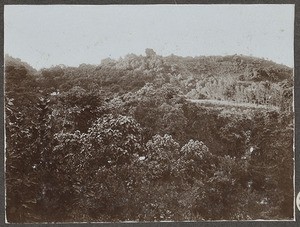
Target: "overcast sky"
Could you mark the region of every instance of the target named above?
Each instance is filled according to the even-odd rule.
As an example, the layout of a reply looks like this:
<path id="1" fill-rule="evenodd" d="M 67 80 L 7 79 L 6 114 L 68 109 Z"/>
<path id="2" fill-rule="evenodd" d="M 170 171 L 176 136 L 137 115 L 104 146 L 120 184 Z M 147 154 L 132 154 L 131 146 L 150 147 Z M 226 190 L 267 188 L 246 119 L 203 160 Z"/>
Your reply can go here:
<path id="1" fill-rule="evenodd" d="M 81 6 L 54 5 L 50 6 L 16 6 L 5 6 L 4 33 L 5 53 L 27 62 L 37 69 L 59 64 L 64 64 L 70 66 L 77 66 L 82 63 L 99 64 L 102 59 L 109 57 L 117 59 L 129 53 L 144 54 L 145 48 L 152 48 L 159 54 L 165 56 L 172 54 L 183 56 L 222 55 L 240 54 L 266 58 L 293 67 L 293 41 L 294 5 L 145 5 L 135 6 L 131 5 Z"/>

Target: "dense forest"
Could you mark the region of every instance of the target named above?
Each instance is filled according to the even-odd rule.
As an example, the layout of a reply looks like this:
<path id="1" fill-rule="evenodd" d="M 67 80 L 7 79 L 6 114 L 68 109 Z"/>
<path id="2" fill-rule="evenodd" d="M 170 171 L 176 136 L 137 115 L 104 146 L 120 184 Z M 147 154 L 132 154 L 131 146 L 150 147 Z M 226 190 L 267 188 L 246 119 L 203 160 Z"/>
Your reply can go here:
<path id="1" fill-rule="evenodd" d="M 116 222 L 120 221 L 207 220 L 293 219 L 293 134 L 294 130 L 293 113 L 293 69 L 267 60 L 239 55 L 203 57 L 158 56 L 152 49 L 146 49 L 145 55 L 130 54 L 117 60 L 106 58 L 97 65 L 82 64 L 78 67 L 68 67 L 61 65 L 36 70 L 26 63 L 6 55 L 5 60 L 5 110 L 6 144 L 6 213 L 8 222 L 54 222 L 91 221 Z"/>

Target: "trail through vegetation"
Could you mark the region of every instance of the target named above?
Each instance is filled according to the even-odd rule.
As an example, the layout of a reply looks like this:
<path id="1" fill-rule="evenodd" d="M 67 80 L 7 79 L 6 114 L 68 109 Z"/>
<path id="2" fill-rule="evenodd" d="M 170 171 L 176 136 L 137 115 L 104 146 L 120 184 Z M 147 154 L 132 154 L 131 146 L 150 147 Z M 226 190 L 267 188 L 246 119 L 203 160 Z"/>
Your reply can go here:
<path id="1" fill-rule="evenodd" d="M 196 103 L 201 104 L 205 106 L 211 106 L 209 105 L 216 106 L 222 106 L 230 108 L 231 107 L 236 107 L 251 108 L 255 109 L 274 110 L 279 110 L 279 107 L 268 105 L 264 105 L 249 103 L 240 103 L 232 101 L 211 100 L 203 99 L 187 99 L 187 101 L 189 101 L 193 103 Z"/>

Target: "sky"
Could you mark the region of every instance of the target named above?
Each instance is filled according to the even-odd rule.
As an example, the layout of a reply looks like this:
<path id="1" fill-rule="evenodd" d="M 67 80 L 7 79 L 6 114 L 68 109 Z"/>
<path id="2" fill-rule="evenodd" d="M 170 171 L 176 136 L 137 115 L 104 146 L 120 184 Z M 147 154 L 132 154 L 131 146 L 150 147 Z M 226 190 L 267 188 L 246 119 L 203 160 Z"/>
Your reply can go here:
<path id="1" fill-rule="evenodd" d="M 25 61 L 37 69 L 62 64 L 69 66 L 77 66 L 83 63 L 90 64 L 99 64 L 102 59 L 109 58 L 117 59 L 131 53 L 143 56 L 146 48 L 153 48 L 158 55 L 166 56 L 173 54 L 181 56 L 202 56 L 243 54 L 268 59 L 278 63 L 293 67 L 294 63 L 293 51 L 294 5 L 104 5 L 100 6 L 58 5 L 6 5 L 4 12 L 4 53 Z"/>

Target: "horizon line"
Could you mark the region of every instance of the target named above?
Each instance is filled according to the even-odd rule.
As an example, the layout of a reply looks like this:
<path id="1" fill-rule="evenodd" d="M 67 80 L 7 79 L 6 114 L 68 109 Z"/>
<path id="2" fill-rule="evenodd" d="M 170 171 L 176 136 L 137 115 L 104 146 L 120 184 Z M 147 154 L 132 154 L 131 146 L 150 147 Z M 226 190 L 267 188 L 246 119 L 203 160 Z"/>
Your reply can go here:
<path id="1" fill-rule="evenodd" d="M 109 59 L 117 61 L 124 58 L 129 55 L 136 55 L 137 57 L 146 56 L 146 54 L 127 53 L 127 54 L 116 58 L 110 57 L 101 58 L 98 63 L 93 63 L 83 62 L 77 65 L 68 65 L 63 63 L 53 64 L 49 66 L 36 67 L 31 64 L 30 62 L 23 59 L 22 58 L 11 55 L 8 53 L 4 53 L 4 68 L 5 66 L 5 60 L 6 56 L 19 60 L 24 63 L 26 63 L 31 66 L 31 67 L 37 71 L 39 71 L 43 69 L 46 69 L 59 66 L 70 67 L 77 68 L 84 64 L 89 65 L 96 66 L 101 65 L 101 62 L 106 59 Z M 221 57 L 236 56 L 247 57 L 255 59 L 258 59 L 269 62 L 274 63 L 274 64 L 284 66 L 289 68 L 294 69 L 294 61 L 292 66 L 282 63 L 277 62 L 271 59 L 264 57 L 260 57 L 252 55 L 239 54 L 237 53 L 233 54 L 207 55 L 196 55 L 192 56 L 188 55 L 178 55 L 173 53 L 168 55 L 163 55 L 157 54 L 155 50 L 151 48 L 146 48 L 145 50 L 146 52 L 146 49 L 150 49 L 154 51 L 156 55 L 157 56 L 164 57 L 168 57 L 173 56 L 185 58 L 195 58 L 208 57 L 206 58 L 213 57 Z"/>

